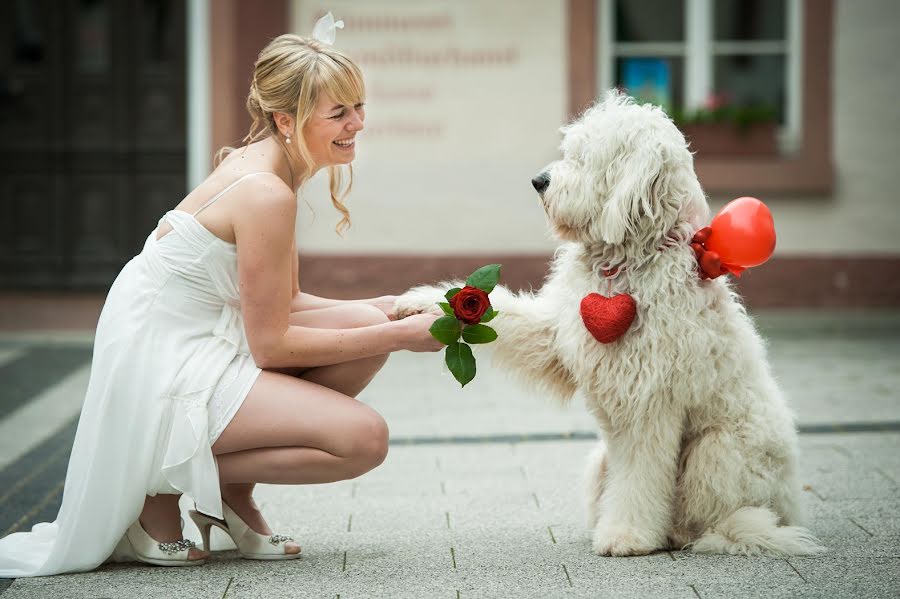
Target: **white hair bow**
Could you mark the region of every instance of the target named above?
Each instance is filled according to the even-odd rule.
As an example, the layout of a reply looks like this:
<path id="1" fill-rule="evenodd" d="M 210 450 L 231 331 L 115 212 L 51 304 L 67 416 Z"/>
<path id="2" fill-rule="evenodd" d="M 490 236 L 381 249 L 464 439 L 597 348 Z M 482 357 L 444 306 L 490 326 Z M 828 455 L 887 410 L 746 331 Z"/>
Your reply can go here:
<path id="1" fill-rule="evenodd" d="M 335 38 L 335 31 L 337 28 L 344 29 L 344 23 L 341 19 L 335 22 L 332 14 L 330 11 L 318 20 L 315 25 L 313 30 L 312 37 L 319 41 L 329 45 L 333 45 Z"/>

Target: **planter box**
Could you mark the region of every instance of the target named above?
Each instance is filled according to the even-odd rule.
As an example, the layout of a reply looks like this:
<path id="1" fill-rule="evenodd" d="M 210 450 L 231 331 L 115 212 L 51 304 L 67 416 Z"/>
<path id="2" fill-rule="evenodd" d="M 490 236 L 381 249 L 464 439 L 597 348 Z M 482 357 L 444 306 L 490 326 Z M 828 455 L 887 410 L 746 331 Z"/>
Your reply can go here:
<path id="1" fill-rule="evenodd" d="M 690 144 L 690 150 L 697 153 L 701 157 L 729 156 L 771 157 L 778 155 L 778 147 L 775 123 L 760 123 L 751 125 L 743 130 L 730 123 L 702 123 L 696 124 L 684 125 L 680 127 Z"/>

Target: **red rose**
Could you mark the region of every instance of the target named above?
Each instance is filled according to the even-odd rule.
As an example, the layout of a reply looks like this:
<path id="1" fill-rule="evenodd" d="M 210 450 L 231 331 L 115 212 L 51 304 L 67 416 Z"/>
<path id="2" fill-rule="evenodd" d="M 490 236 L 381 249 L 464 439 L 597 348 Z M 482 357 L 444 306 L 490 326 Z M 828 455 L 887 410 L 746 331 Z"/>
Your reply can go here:
<path id="1" fill-rule="evenodd" d="M 467 324 L 477 324 L 486 311 L 491 307 L 490 301 L 487 293 L 480 289 L 469 286 L 464 286 L 449 302 L 450 306 L 452 307 L 457 318 Z"/>

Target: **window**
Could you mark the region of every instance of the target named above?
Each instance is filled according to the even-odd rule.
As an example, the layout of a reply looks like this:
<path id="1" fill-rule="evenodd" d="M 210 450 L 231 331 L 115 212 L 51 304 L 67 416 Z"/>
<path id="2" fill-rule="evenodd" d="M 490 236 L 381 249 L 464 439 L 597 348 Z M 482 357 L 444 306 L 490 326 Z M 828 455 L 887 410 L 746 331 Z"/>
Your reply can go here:
<path id="1" fill-rule="evenodd" d="M 801 0 L 599 0 L 599 81 L 601 90 L 621 85 L 631 94 L 664 106 L 672 113 L 686 115 L 703 108 L 710 108 L 726 103 L 747 118 L 773 119 L 777 125 L 780 149 L 785 155 L 797 152 L 802 141 L 801 122 Z"/>

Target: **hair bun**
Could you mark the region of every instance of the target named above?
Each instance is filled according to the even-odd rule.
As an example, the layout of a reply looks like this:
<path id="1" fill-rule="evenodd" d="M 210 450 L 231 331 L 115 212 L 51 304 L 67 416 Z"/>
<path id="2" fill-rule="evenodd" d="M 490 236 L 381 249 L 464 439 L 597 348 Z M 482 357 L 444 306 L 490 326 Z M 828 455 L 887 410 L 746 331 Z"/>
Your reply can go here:
<path id="1" fill-rule="evenodd" d="M 258 88 L 257 87 L 255 78 L 250 87 L 247 99 L 247 105 L 249 109 L 263 113 L 262 108 L 261 101 Z"/>

